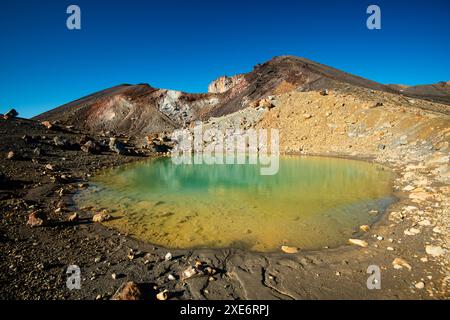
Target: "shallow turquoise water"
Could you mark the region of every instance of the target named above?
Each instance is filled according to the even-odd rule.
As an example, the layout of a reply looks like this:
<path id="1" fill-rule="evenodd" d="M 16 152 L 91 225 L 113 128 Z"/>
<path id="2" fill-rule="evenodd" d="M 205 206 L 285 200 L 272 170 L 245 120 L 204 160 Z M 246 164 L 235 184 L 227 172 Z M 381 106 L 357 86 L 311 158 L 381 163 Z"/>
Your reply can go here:
<path id="1" fill-rule="evenodd" d="M 147 162 L 127 166 L 107 172 L 95 180 L 92 187 L 77 196 L 76 201 L 79 206 L 88 205 L 99 209 L 106 209 L 119 219 L 107 223 L 142 240 L 172 248 L 233 247 L 256 251 L 278 251 L 282 245 L 295 246 L 304 249 L 317 249 L 325 246 L 334 247 L 343 244 L 358 231 L 360 225 L 373 223 L 378 215 L 370 214 L 371 210 L 383 211 L 393 200 L 391 187 L 392 172 L 384 167 L 364 162 L 332 158 L 281 156 L 279 173 L 273 176 L 261 176 L 258 165 L 176 165 L 168 158 L 153 159 Z"/>

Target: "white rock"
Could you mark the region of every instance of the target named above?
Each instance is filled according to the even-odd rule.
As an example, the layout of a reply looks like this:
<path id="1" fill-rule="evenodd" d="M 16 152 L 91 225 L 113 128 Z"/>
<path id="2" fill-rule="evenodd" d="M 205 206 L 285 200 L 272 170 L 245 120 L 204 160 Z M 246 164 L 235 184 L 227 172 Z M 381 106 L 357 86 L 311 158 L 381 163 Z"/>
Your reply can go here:
<path id="1" fill-rule="evenodd" d="M 197 272 L 192 266 L 183 271 L 183 277 L 184 279 L 188 279 L 196 275 L 197 273 Z"/>
<path id="2" fill-rule="evenodd" d="M 172 281 L 176 280 L 176 278 L 171 274 L 169 274 L 168 277 L 169 280 Z"/>
<path id="3" fill-rule="evenodd" d="M 415 228 L 410 228 L 408 231 L 408 229 L 404 231 L 404 234 L 410 236 L 416 235 L 420 233 L 420 230 Z"/>
<path id="4" fill-rule="evenodd" d="M 437 257 L 442 255 L 446 252 L 445 251 L 441 246 L 437 246 L 427 245 L 426 248 L 426 253 L 434 257 Z"/>
<path id="5" fill-rule="evenodd" d="M 422 226 L 430 226 L 431 224 L 432 223 L 428 220 L 423 220 L 418 223 L 418 224 Z"/>
<path id="6" fill-rule="evenodd" d="M 401 258 L 395 258 L 392 264 L 395 269 L 402 269 L 404 267 L 411 271 L 412 269 L 411 265 L 405 260 Z"/>
<path id="7" fill-rule="evenodd" d="M 165 256 L 165 261 L 170 261 L 172 259 L 172 255 L 169 251 Z"/>
<path id="8" fill-rule="evenodd" d="M 425 286 L 424 282 L 420 281 L 421 282 L 417 282 L 415 285 L 415 288 L 419 289 L 423 289 Z"/>

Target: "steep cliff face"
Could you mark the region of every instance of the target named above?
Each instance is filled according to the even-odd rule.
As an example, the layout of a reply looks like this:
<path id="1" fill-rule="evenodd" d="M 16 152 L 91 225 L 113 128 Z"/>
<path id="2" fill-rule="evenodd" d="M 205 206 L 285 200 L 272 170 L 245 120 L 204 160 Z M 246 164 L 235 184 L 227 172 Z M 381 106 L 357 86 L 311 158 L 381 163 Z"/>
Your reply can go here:
<path id="1" fill-rule="evenodd" d="M 243 75 L 238 75 L 230 77 L 226 76 L 222 76 L 210 83 L 208 87 L 208 92 L 211 93 L 224 93 L 245 81 Z"/>

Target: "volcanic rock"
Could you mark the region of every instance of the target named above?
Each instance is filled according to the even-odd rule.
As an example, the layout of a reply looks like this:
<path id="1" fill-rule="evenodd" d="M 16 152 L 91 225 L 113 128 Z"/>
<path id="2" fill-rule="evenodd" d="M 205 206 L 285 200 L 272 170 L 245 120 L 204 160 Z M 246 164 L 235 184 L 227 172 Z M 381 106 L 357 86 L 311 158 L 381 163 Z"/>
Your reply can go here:
<path id="1" fill-rule="evenodd" d="M 123 155 L 127 153 L 127 151 L 124 145 L 115 138 L 110 138 L 109 146 L 110 150 L 118 154 Z"/>
<path id="2" fill-rule="evenodd" d="M 55 146 L 65 148 L 69 146 L 69 144 L 67 140 L 58 136 L 55 136 L 53 140 Z"/>
<path id="3" fill-rule="evenodd" d="M 111 217 L 107 212 L 103 211 L 103 212 L 98 213 L 93 216 L 92 221 L 95 222 L 105 222 L 111 219 Z"/>
<path id="4" fill-rule="evenodd" d="M 28 219 L 27 225 L 28 225 L 31 227 L 39 227 L 44 225 L 46 221 L 46 215 L 42 212 L 36 211 L 29 214 Z"/>
<path id="5" fill-rule="evenodd" d="M 136 283 L 132 282 L 126 282 L 120 287 L 119 288 L 114 295 L 113 294 L 112 300 L 139 300 L 142 298 L 142 294 L 140 289 L 138 285 Z"/>
<path id="6" fill-rule="evenodd" d="M 95 142 L 92 140 L 90 140 L 85 143 L 85 144 L 81 146 L 81 150 L 86 153 L 96 154 L 100 152 L 101 151 L 101 147 Z"/>

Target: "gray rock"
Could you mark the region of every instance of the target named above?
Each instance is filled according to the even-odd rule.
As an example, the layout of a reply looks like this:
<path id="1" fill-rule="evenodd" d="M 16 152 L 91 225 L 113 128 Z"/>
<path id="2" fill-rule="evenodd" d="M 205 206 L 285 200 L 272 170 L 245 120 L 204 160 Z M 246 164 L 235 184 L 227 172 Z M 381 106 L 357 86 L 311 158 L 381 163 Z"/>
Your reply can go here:
<path id="1" fill-rule="evenodd" d="M 86 153 L 88 153 L 95 154 L 100 152 L 101 150 L 100 146 L 98 144 L 91 140 L 90 140 L 85 143 L 85 144 L 81 146 L 81 150 Z"/>
<path id="2" fill-rule="evenodd" d="M 55 136 L 53 140 L 53 141 L 55 145 L 56 146 L 66 148 L 64 147 L 68 147 L 68 145 L 69 145 L 67 140 L 58 136 Z"/>
<path id="3" fill-rule="evenodd" d="M 110 138 L 109 146 L 110 150 L 118 154 L 123 155 L 127 153 L 127 151 L 124 145 L 115 138 Z"/>

